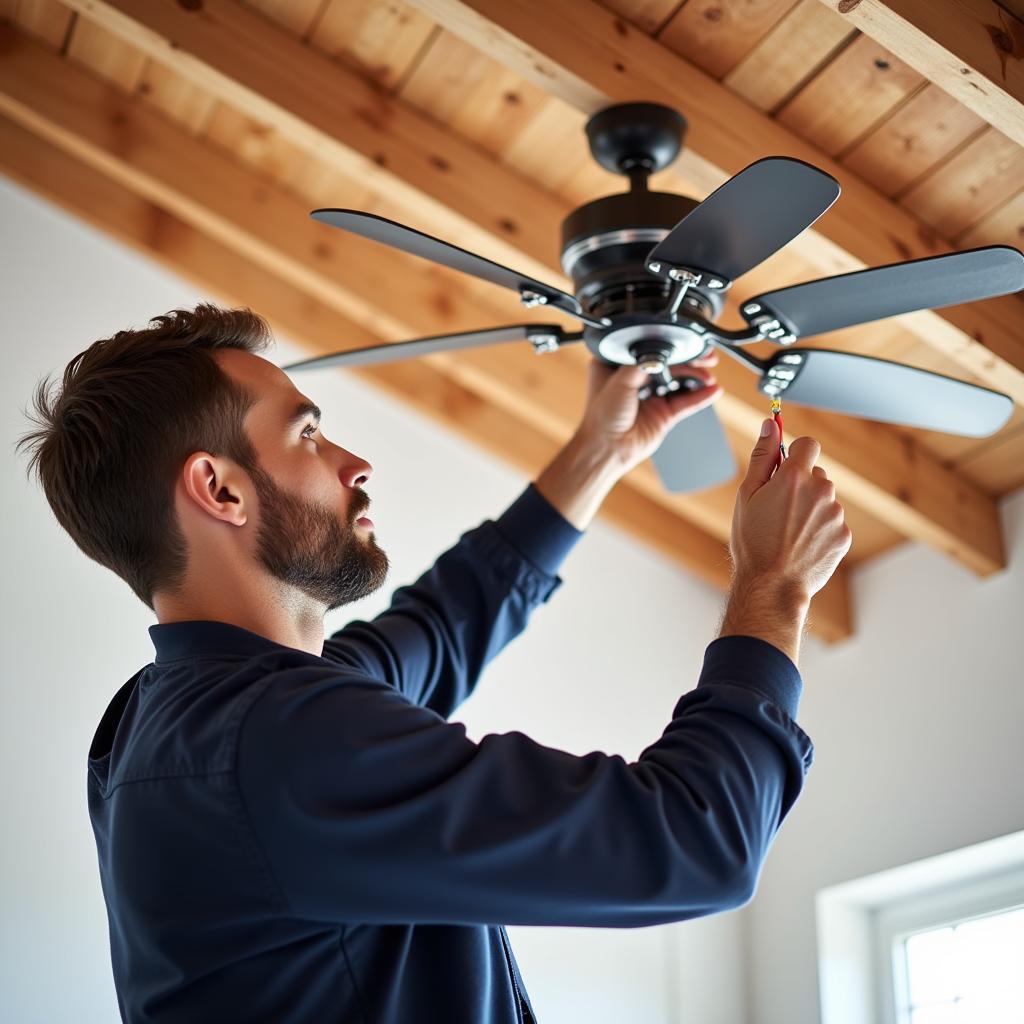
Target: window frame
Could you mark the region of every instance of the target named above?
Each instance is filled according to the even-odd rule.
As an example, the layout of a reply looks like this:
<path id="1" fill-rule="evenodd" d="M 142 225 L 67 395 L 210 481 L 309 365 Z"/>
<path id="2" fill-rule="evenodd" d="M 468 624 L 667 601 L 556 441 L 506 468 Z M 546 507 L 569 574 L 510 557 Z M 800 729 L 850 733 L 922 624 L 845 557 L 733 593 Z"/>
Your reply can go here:
<path id="1" fill-rule="evenodd" d="M 950 883 L 932 891 L 916 894 L 873 909 L 870 915 L 875 968 L 876 991 L 880 1024 L 910 1024 L 908 979 L 903 951 L 905 940 L 913 935 L 1004 911 L 1024 908 L 1024 864 L 996 873 Z"/>
<path id="2" fill-rule="evenodd" d="M 897 998 L 907 994 L 898 990 L 907 981 L 895 941 L 912 934 L 1024 904 L 1024 830 L 821 888 L 815 893 L 819 995 L 822 1024 L 905 1024 L 909 1015 L 897 1013 Z"/>

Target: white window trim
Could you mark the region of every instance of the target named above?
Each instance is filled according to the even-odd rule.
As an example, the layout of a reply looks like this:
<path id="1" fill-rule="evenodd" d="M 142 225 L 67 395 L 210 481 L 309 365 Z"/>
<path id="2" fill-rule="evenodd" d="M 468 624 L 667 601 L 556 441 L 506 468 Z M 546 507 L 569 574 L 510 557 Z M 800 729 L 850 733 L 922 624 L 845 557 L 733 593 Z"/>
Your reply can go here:
<path id="1" fill-rule="evenodd" d="M 822 1024 L 906 1024 L 896 1019 L 894 995 L 892 940 L 900 935 L 1024 903 L 1024 831 L 821 889 L 816 896 L 820 990 Z"/>

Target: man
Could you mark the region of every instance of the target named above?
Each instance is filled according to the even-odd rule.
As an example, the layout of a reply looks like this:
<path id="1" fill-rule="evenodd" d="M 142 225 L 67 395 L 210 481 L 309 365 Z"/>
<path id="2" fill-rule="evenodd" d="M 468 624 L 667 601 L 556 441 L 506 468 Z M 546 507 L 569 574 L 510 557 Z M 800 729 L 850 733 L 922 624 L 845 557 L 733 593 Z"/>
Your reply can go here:
<path id="1" fill-rule="evenodd" d="M 484 668 L 559 586 L 558 568 L 617 480 L 654 451 L 674 423 L 716 400 L 721 392 L 707 366 L 688 367 L 707 387 L 639 402 L 643 371 L 591 364 L 585 413 L 571 441 L 503 514 L 469 531 L 414 584 L 396 589 L 388 611 L 323 638 L 324 613 L 379 589 L 389 566 L 366 517 L 371 464 L 331 442 L 318 430 L 319 409 L 261 352 L 270 334 L 253 312 L 202 305 L 155 318 L 152 327 L 99 340 L 69 363 L 57 395 L 42 383 L 35 396 L 38 428 L 23 438 L 57 519 L 86 554 L 119 574 L 156 613 L 154 660 L 119 689 L 96 730 L 88 761 L 88 797 L 109 921 L 113 973 L 125 1021 L 524 1022 L 535 1018 L 502 925 L 639 926 L 682 920 L 738 907 L 751 899 L 768 847 L 801 790 L 813 747 L 795 721 L 802 684 L 796 665 L 808 604 L 848 550 L 851 537 L 812 438 L 797 438 L 781 465 L 775 424 L 766 419 L 737 498 L 732 532 L 733 584 L 719 638 L 708 645 L 698 686 L 682 696 L 664 733 L 633 763 L 597 752 L 578 758 L 509 732 L 474 743 L 446 717 L 471 692 Z"/>

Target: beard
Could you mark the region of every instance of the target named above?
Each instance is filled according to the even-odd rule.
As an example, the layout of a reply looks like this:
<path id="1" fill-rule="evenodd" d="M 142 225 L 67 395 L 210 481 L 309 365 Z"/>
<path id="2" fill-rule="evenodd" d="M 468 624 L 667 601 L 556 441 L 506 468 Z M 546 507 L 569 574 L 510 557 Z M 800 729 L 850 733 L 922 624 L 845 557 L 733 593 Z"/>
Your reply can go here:
<path id="1" fill-rule="evenodd" d="M 374 592 L 384 584 L 389 567 L 388 557 L 371 536 L 359 538 L 354 521 L 370 504 L 365 492 L 357 489 L 353 509 L 353 525 L 346 530 L 339 522 L 337 512 L 328 507 L 304 501 L 283 490 L 259 467 L 251 467 L 249 471 L 260 502 L 260 522 L 257 534 L 256 556 L 261 565 L 276 578 L 298 589 L 330 610 L 358 600 Z"/>

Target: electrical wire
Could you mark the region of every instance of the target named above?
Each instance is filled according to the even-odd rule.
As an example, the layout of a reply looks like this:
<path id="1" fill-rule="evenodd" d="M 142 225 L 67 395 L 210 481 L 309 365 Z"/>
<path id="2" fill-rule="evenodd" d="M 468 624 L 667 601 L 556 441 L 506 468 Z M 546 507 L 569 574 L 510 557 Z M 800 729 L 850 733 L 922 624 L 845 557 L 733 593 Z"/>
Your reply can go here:
<path id="1" fill-rule="evenodd" d="M 783 424 L 781 413 L 781 401 L 778 397 L 772 398 L 771 411 L 773 417 L 779 428 L 780 442 L 780 450 L 782 461 L 788 457 L 786 451 L 785 446 L 782 440 Z"/>

